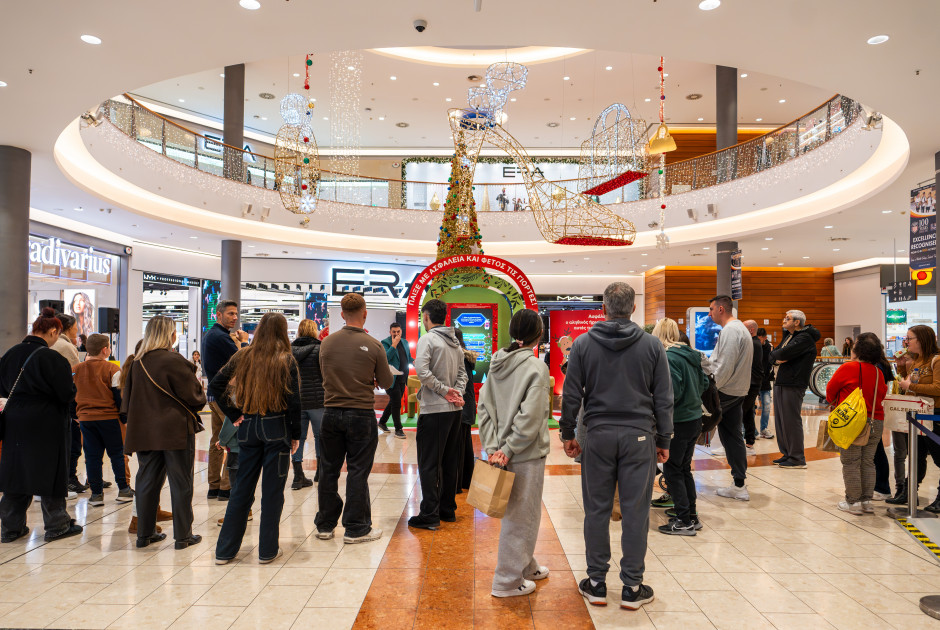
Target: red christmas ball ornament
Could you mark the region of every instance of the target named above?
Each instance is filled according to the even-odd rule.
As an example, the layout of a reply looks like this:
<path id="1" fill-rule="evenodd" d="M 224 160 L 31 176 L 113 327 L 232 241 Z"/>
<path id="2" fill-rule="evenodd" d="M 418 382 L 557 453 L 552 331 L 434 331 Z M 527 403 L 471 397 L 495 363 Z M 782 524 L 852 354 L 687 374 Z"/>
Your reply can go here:
<path id="1" fill-rule="evenodd" d="M 307 190 L 307 186 L 306 184 L 302 184 L 301 187 L 302 190 Z"/>
<path id="2" fill-rule="evenodd" d="M 662 204 L 661 207 L 661 209 L 665 209 L 666 208 L 666 204 Z"/>
<path id="3" fill-rule="evenodd" d="M 663 67 L 659 66 L 657 70 L 660 72 L 664 71 L 663 70 Z"/>
<path id="4" fill-rule="evenodd" d="M 309 142 L 309 138 L 308 137 L 304 137 L 303 140 L 306 144 L 307 143 Z"/>

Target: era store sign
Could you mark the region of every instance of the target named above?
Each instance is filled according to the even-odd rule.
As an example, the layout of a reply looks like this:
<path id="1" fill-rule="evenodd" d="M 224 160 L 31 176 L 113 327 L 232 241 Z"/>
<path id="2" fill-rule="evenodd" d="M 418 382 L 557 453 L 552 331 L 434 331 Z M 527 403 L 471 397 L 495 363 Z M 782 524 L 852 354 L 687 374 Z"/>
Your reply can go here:
<path id="1" fill-rule="evenodd" d="M 105 284 L 110 284 L 112 276 L 112 259 L 110 255 L 96 252 L 94 248 L 64 243 L 59 238 L 49 238 L 30 234 L 29 239 L 29 267 L 30 273 L 47 276 Z"/>

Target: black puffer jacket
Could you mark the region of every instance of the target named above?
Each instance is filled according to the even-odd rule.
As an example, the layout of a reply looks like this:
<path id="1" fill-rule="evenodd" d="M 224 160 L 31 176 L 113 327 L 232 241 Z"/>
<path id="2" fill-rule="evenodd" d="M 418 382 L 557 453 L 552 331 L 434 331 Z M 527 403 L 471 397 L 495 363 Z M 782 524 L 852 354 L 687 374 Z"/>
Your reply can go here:
<path id="1" fill-rule="evenodd" d="M 771 364 L 779 362 L 775 380 L 775 386 L 781 386 L 796 387 L 804 389 L 808 387 L 812 369 L 817 355 L 816 344 L 821 336 L 820 332 L 810 324 L 791 334 L 785 330 L 781 342 L 770 354 Z"/>
<path id="2" fill-rule="evenodd" d="M 299 337 L 292 342 L 293 353 L 299 367 L 302 410 L 319 409 L 324 407 L 324 392 L 323 381 L 320 369 L 319 354 L 321 342 L 313 337 Z"/>

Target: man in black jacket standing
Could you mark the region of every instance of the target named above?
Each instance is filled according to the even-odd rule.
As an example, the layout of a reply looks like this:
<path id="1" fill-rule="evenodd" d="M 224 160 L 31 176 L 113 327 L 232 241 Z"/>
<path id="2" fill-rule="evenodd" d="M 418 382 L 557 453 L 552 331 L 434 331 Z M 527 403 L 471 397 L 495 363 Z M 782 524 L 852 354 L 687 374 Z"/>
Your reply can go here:
<path id="1" fill-rule="evenodd" d="M 753 449 L 757 433 L 755 422 L 755 405 L 765 373 L 762 344 L 757 336 L 758 326 L 756 320 L 748 320 L 743 323 L 752 336 L 753 352 L 749 390 L 745 396 L 742 406 L 742 418 L 745 435 L 745 442 L 748 455 L 756 454 Z"/>
<path id="2" fill-rule="evenodd" d="M 789 310 L 783 320 L 783 334 L 781 342 L 769 355 L 775 371 L 775 384 L 773 390 L 775 423 L 778 444 L 783 456 L 773 462 L 782 468 L 806 468 L 803 425 L 801 407 L 817 352 L 816 344 L 821 336 L 818 330 L 806 323 L 806 315 L 800 310 Z"/>
<path id="3" fill-rule="evenodd" d="M 216 322 L 202 338 L 202 361 L 205 376 L 209 383 L 240 347 L 248 346 L 248 334 L 242 330 L 235 330 L 240 316 L 237 302 L 229 300 L 219 300 L 216 310 Z M 209 489 L 207 498 L 228 501 L 230 494 L 230 484 L 228 475 L 222 475 L 225 453 L 217 447 L 219 435 L 225 416 L 213 397 L 208 397 L 211 413 L 211 435 L 208 459 L 208 477 Z"/>

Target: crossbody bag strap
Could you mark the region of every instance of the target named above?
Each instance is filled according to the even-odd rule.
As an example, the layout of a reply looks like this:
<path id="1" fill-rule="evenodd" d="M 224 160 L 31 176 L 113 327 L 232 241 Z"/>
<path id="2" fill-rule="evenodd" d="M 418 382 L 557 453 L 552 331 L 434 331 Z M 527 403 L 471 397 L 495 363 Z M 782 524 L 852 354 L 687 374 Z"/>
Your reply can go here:
<path id="1" fill-rule="evenodd" d="M 22 365 L 17 377 L 15 380 L 13 385 L 7 398 L 7 405 L 10 401 L 18 383 L 24 372 L 26 367 L 29 362 L 42 348 L 42 346 L 33 351 L 27 358 L 23 365 Z"/>
<path id="2" fill-rule="evenodd" d="M 191 415 L 198 425 L 201 424 L 199 417 L 186 405 L 175 396 L 159 385 L 156 382 L 149 373 L 141 358 L 136 361 L 140 364 L 146 375 L 153 385 L 166 395 L 170 397 L 182 407 Z"/>

